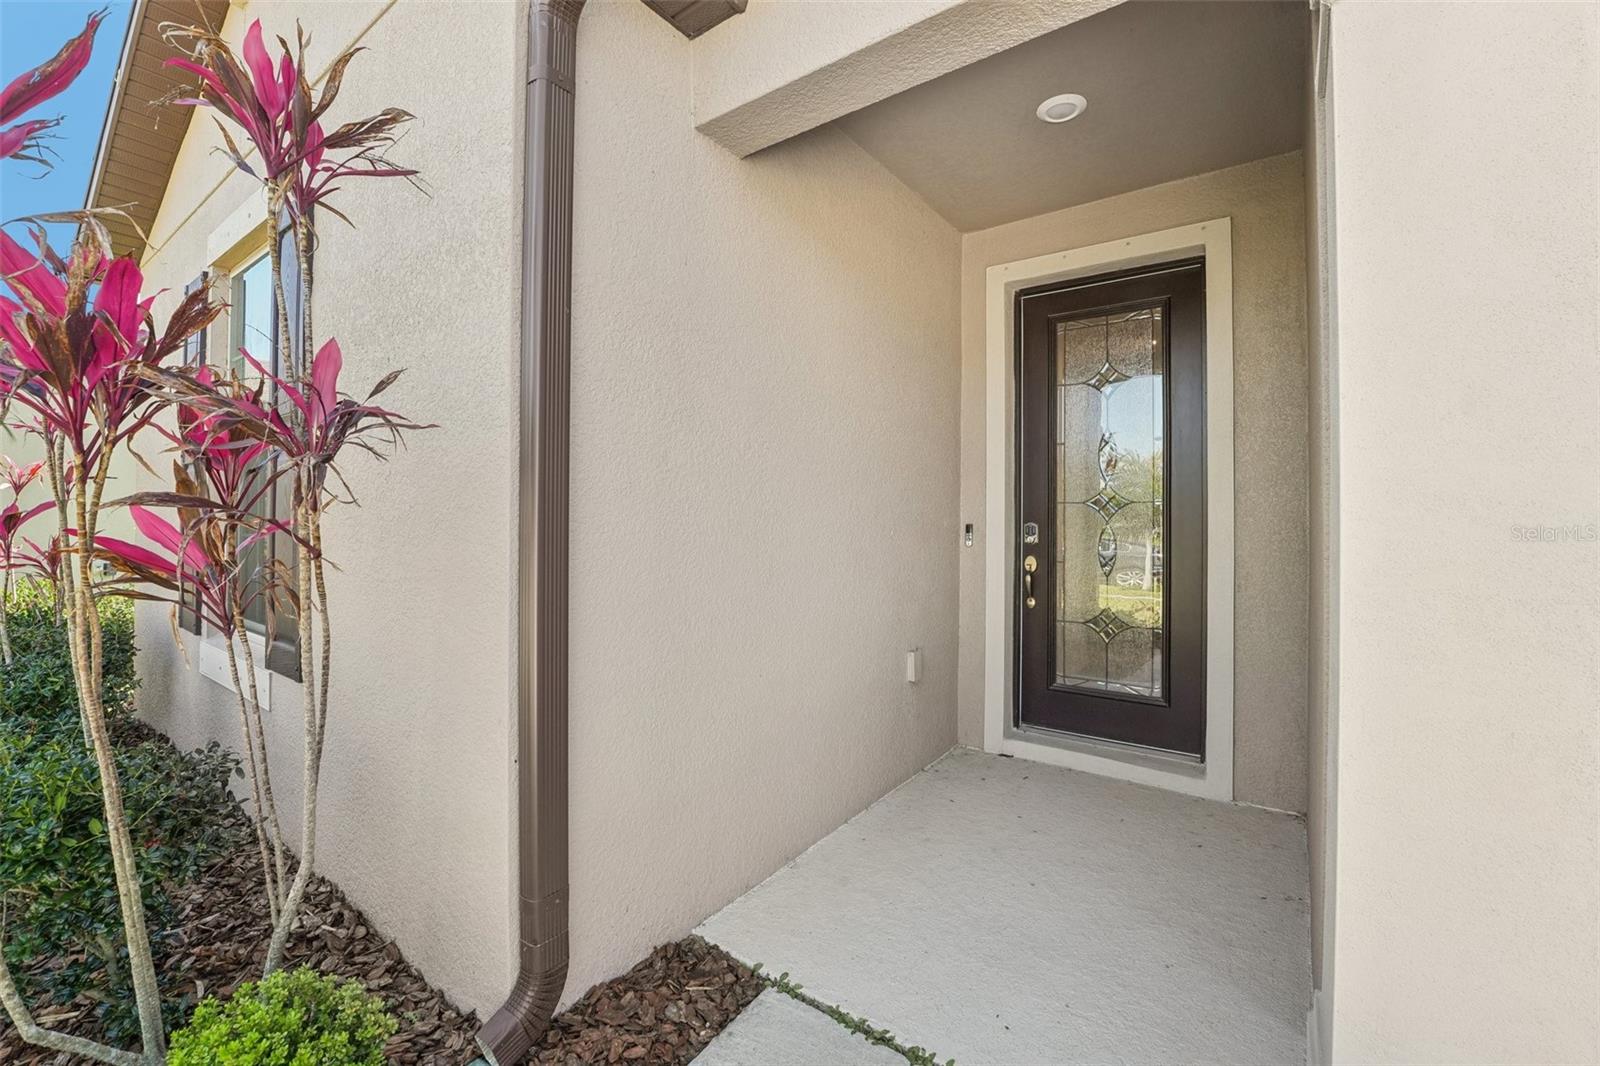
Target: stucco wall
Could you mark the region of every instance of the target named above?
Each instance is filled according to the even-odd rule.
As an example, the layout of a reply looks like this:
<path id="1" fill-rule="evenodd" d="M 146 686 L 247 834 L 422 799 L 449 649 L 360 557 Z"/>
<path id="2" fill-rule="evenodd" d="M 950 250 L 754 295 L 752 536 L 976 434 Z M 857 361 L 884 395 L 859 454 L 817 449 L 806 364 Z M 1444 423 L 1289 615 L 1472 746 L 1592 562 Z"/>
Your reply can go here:
<path id="1" fill-rule="evenodd" d="M 19 466 L 43 461 L 46 456 L 43 441 L 38 435 L 0 427 L 0 453 Z M 119 452 L 113 458 L 107 482 L 106 499 L 112 499 L 132 491 L 137 464 L 133 457 L 125 452 Z M 56 514 L 47 512 L 35 518 L 23 528 L 17 546 L 25 550 L 21 538 L 31 539 L 40 544 L 46 543 L 58 528 Z M 98 529 L 108 535 L 125 538 L 133 534 L 133 526 L 128 513 L 120 508 L 105 511 Z M 24 510 L 50 498 L 48 473 L 42 469 L 37 478 L 21 495 L 21 504 Z M 25 414 L 19 405 L 12 408 L 11 417 L 17 421 Z M 10 490 L 6 488 L 0 498 L 0 507 L 10 503 Z"/>
<path id="2" fill-rule="evenodd" d="M 574 306 L 571 698 L 572 998 L 701 920 L 949 748 L 955 736 L 959 236 L 843 134 L 824 129 L 742 162 L 692 128 L 689 43 L 640 3 L 595 2 L 583 14 L 579 53 Z M 471 1006 L 492 1009 L 508 989 L 512 962 L 512 607 L 520 34 L 514 5 L 389 4 L 256 3 L 229 19 L 234 38 L 257 13 L 285 35 L 302 12 L 319 45 L 314 66 L 356 37 L 373 50 L 355 61 L 340 100 L 344 115 L 395 103 L 421 116 L 395 156 L 425 172 L 427 197 L 396 183 L 350 185 L 340 202 L 359 228 L 326 223 L 318 259 L 318 329 L 344 341 L 349 384 L 369 382 L 393 365 L 411 368 L 390 395 L 397 407 L 441 424 L 385 466 L 357 457 L 349 466 L 363 505 L 330 521 L 337 652 L 319 862 L 430 976 Z M 254 192 L 213 154 L 209 122 L 195 124 L 157 223 L 148 268 L 156 282 L 181 292 Z M 184 744 L 235 739 L 228 691 L 194 673 L 174 650 L 164 611 L 140 612 L 143 714 Z M 286 814 L 298 810 L 298 689 L 274 678 L 270 727 Z M 923 650 L 922 682 L 905 682 L 905 652 Z"/>
<path id="3" fill-rule="evenodd" d="M 571 689 L 572 997 L 729 901 L 955 743 L 959 237 L 952 228 L 843 134 L 826 127 L 742 161 L 694 130 L 688 107 L 692 46 L 640 3 L 590 3 L 579 32 L 573 366 Z M 906 684 L 905 651 L 923 648 L 924 680 Z"/>
<path id="4" fill-rule="evenodd" d="M 1301 153 L 1295 152 L 963 235 L 962 242 L 962 320 L 961 513 L 981 529 L 985 486 L 985 270 L 991 265 L 1227 216 L 1233 225 L 1235 485 L 1235 795 L 1238 800 L 1291 811 L 1306 810 L 1307 518 L 1307 372 L 1305 327 L 1304 190 Z M 976 545 L 961 554 L 961 652 L 959 734 L 962 744 L 982 746 L 985 609 L 983 551 Z"/>
<path id="5" fill-rule="evenodd" d="M 1600 201 L 1600 8 L 1593 4 L 1338 3 L 1333 10 L 1339 481 L 1338 816 L 1333 1058 L 1341 1062 L 1600 1062 L 1600 802 L 1600 421 Z"/>
<path id="6" fill-rule="evenodd" d="M 408 2 L 256 3 L 230 10 L 225 32 L 237 42 L 252 17 L 291 40 L 297 15 L 312 33 L 313 73 L 352 40 L 369 47 L 351 66 L 334 115 L 352 119 L 394 104 L 420 116 L 394 156 L 423 171 L 429 195 L 396 181 L 347 183 L 337 202 L 357 228 L 327 218 L 316 257 L 318 334 L 338 336 L 345 352 L 344 387 L 362 392 L 393 367 L 409 368 L 384 401 L 441 428 L 419 434 L 387 465 L 354 451 L 344 466 L 362 506 L 337 508 L 326 524 L 336 644 L 317 867 L 338 882 L 429 976 L 469 1006 L 492 1009 L 504 997 L 513 969 L 511 795 L 512 528 L 518 256 L 518 17 L 513 4 L 476 4 L 468 20 L 452 5 Z M 260 193 L 213 151 L 216 126 L 205 117 L 193 123 L 155 226 L 145 267 L 154 285 L 169 287 L 163 311 L 209 260 L 208 247 Z M 190 637 L 187 662 L 175 652 L 165 609 L 140 606 L 141 713 L 186 746 L 214 739 L 237 746 L 238 725 L 230 691 L 190 669 L 198 654 Z M 286 816 L 298 822 L 301 711 L 298 686 L 274 677 L 268 719 L 276 788 Z M 210 342 L 213 358 L 227 350 L 219 329 Z"/>
<path id="7" fill-rule="evenodd" d="M 1307 830 L 1309 858 L 1311 938 L 1315 1020 L 1311 1038 L 1319 1042 L 1317 1061 L 1326 1061 L 1327 1013 L 1332 1007 L 1331 953 L 1336 820 L 1336 775 L 1332 755 L 1337 743 L 1337 689 L 1335 678 L 1337 623 L 1337 446 L 1334 408 L 1337 380 L 1332 328 L 1335 292 L 1331 279 L 1334 209 L 1329 179 L 1333 162 L 1325 67 L 1319 85 L 1318 38 L 1315 31 L 1309 44 L 1313 55 L 1307 66 L 1305 178 L 1306 203 L 1308 386 L 1308 533 L 1308 787 Z"/>

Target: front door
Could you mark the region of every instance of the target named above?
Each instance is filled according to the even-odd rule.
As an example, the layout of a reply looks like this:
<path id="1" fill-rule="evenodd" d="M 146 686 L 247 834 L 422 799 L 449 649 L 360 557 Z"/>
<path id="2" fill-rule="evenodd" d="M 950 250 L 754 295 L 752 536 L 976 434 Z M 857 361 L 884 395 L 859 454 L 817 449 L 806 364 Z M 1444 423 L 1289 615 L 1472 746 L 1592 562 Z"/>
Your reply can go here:
<path id="1" fill-rule="evenodd" d="M 1016 298 L 1019 347 L 1018 482 L 1019 486 L 1017 722 L 1024 728 L 1078 735 L 1201 757 L 1204 753 L 1204 267 L 1197 260 L 1026 290 Z"/>

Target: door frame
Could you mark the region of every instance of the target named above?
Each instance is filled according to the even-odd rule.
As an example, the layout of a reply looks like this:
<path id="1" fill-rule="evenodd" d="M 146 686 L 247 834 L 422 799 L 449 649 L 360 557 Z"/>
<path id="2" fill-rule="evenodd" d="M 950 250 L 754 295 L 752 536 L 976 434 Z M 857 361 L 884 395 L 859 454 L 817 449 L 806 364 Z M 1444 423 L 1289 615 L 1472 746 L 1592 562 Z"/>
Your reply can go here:
<path id="1" fill-rule="evenodd" d="M 1218 800 L 1233 801 L 1234 665 L 1233 348 L 1231 219 L 1223 218 L 990 266 L 985 273 L 986 362 L 985 625 L 984 751 L 1054 764 Z M 1197 256 L 1205 259 L 1205 415 L 1206 755 L 1201 759 L 1021 727 L 1014 721 L 1017 605 L 1013 577 L 1017 545 L 1015 293 L 1021 289 Z"/>

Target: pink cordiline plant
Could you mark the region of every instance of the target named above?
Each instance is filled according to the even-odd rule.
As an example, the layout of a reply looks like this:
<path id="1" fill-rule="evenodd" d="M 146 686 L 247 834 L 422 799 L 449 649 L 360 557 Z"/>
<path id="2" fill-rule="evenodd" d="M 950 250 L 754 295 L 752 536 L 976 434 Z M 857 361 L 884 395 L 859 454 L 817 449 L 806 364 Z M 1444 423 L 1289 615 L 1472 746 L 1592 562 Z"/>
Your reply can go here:
<path id="1" fill-rule="evenodd" d="M 174 463 L 175 492 L 140 493 L 128 498 L 175 506 L 179 521 L 176 525 L 139 503 L 129 507 L 136 529 L 168 554 L 110 537 L 101 537 L 96 550 L 117 575 L 105 586 L 125 596 L 173 603 L 174 635 L 179 608 L 192 610 L 223 637 L 232 685 L 238 704 L 243 755 L 253 803 L 251 813 L 271 917 L 276 922 L 287 878 L 283 836 L 271 784 L 253 652 L 245 630 L 244 615 L 256 600 L 281 594 L 282 584 L 266 575 L 247 574 L 240 562 L 247 547 L 273 534 L 276 524 L 249 516 L 249 505 L 261 492 L 240 481 L 230 495 L 213 498 L 207 488 L 234 484 L 226 474 L 194 480 L 181 464 Z M 198 440 L 185 434 L 192 465 L 200 467 L 238 465 L 223 441 L 212 435 Z"/>
<path id="2" fill-rule="evenodd" d="M 358 48 L 334 58 L 316 94 L 306 73 L 304 32 L 297 30 L 294 48 L 280 36 L 272 50 L 258 21 L 251 24 L 242 41 L 242 60 L 222 37 L 207 28 L 164 24 L 163 35 L 183 55 L 168 62 L 198 78 L 192 93 L 174 97 L 177 104 L 212 108 L 228 157 L 238 169 L 263 183 L 268 231 L 276 234 L 286 218 L 294 239 L 297 320 L 292 323 L 280 241 L 270 242 L 277 328 L 276 360 L 247 359 L 268 386 L 264 396 L 205 400 L 201 382 L 175 397 L 220 415 L 248 437 L 269 443 L 280 466 L 276 474 L 290 479 L 291 514 L 287 523 L 301 555 L 293 576 L 304 712 L 304 786 L 298 867 L 283 899 L 267 954 L 266 973 L 279 967 L 313 866 L 321 759 L 327 725 L 332 648 L 321 522 L 328 505 L 342 496 L 329 490 L 329 474 L 337 478 L 345 499 L 351 496 L 334 462 L 346 443 L 376 452 L 371 432 L 421 428 L 371 402 L 396 376 L 385 377 L 362 402 L 338 395 L 337 384 L 343 362 L 339 346 L 330 340 L 314 355 L 312 250 L 316 242 L 315 217 L 323 212 L 351 222 L 330 200 L 349 179 L 399 177 L 414 182 L 417 173 L 384 157 L 412 115 L 393 106 L 361 119 L 332 125 L 328 115 Z"/>
<path id="3" fill-rule="evenodd" d="M 332 648 L 321 518 L 332 504 L 355 501 L 337 463 L 347 445 L 384 459 L 384 445 L 399 445 L 406 431 L 430 428 L 372 402 L 401 376 L 397 369 L 382 378 L 361 401 L 339 393 L 344 353 L 332 338 L 319 349 L 300 385 L 267 369 L 245 350 L 240 352 L 261 380 L 253 389 L 238 382 L 220 383 L 207 372 L 152 370 L 145 375 L 183 410 L 198 412 L 187 435 L 202 435 L 209 441 L 224 442 L 213 455 L 235 465 L 254 447 L 265 446 L 280 463 L 272 479 L 288 477 L 293 483 L 293 521 L 287 525 L 272 523 L 273 531 L 289 534 L 300 551 L 299 563 L 290 574 L 279 568 L 271 576 L 276 584 L 294 583 L 286 599 L 297 608 L 305 712 L 302 821 L 295 875 L 286 885 L 281 867 L 276 872 L 278 893 L 266 967 L 268 973 L 280 965 L 314 867 L 320 777 L 327 725 L 327 700 Z M 313 613 L 321 639 L 319 661 L 314 660 L 312 650 Z M 273 871 L 266 871 L 269 898 L 273 892 Z M 228 482 L 233 475 L 218 474 L 212 483 Z M 203 466 L 216 460 L 202 455 Z M 282 398 L 276 405 L 267 396 Z"/>
<path id="4" fill-rule="evenodd" d="M 102 697 L 102 639 L 94 571 L 103 498 L 114 455 L 154 419 L 164 402 L 142 375 L 179 351 L 189 336 L 208 325 L 220 310 L 202 290 L 185 296 L 159 330 L 151 312 L 154 296 L 142 294 L 143 275 L 134 259 L 113 257 L 95 220 L 87 215 L 68 259 L 58 257 L 40 230 L 33 231 L 36 252 L 29 252 L 0 227 L 0 267 L 11 296 L 0 296 L 0 401 L 31 416 L 27 423 L 44 439 L 47 470 L 58 515 L 54 565 L 66 618 L 68 643 L 86 739 L 96 759 L 143 1046 L 142 1056 L 43 1028 L 33 1021 L 0 957 L 0 1002 L 28 1042 L 96 1060 L 117 1063 L 163 1061 L 165 1049 L 160 1000 L 135 857 Z"/>
<path id="5" fill-rule="evenodd" d="M 0 456 L 0 475 L 11 492 L 11 499 L 0 512 L 0 660 L 9 668 L 14 659 L 7 621 L 8 608 L 14 583 L 14 575 L 25 566 L 18 556 L 18 538 L 23 526 L 53 506 L 53 501 L 48 500 L 24 509 L 21 496 L 37 478 L 43 467 L 43 461 L 30 464 L 17 464 L 6 456 Z"/>
<path id="6" fill-rule="evenodd" d="M 396 107 L 325 130 L 323 120 L 340 91 L 347 68 L 362 48 L 345 50 L 329 67 L 320 95 L 314 96 L 305 68 L 306 35 L 298 28 L 295 50 L 281 37 L 276 61 L 265 44 L 261 22 L 256 19 L 247 30 L 243 44 L 243 63 L 221 36 L 207 28 L 171 23 L 162 26 L 165 40 L 185 55 L 167 62 L 200 78 L 193 95 L 175 95 L 174 104 L 212 108 L 228 157 L 238 169 L 261 182 L 266 190 L 270 233 L 286 214 L 293 229 L 298 274 L 307 293 L 300 303 L 300 320 L 291 332 L 279 242 L 272 242 L 271 251 L 279 337 L 278 366 L 293 380 L 301 376 L 313 342 L 311 319 L 312 250 L 315 240 L 313 210 L 319 208 L 350 222 L 329 200 L 344 180 L 367 177 L 399 177 L 414 181 L 417 171 L 392 163 L 383 153 L 396 142 L 396 132 L 414 116 Z M 236 125 L 257 157 L 253 166 L 223 121 L 224 116 Z"/>
<path id="7" fill-rule="evenodd" d="M 248 385 L 235 377 L 222 377 L 206 366 L 163 380 L 182 383 L 180 394 L 203 398 L 203 406 L 181 401 L 176 406 L 176 429 L 155 425 L 181 458 L 173 466 L 174 492 L 139 492 L 118 502 L 129 504 L 140 531 L 173 554 L 173 559 L 156 561 L 114 548 L 107 557 L 128 578 L 162 590 L 167 594 L 148 597 L 172 601 L 175 639 L 179 608 L 193 609 L 224 637 L 232 684 L 239 707 L 243 753 L 253 801 L 252 818 L 262 865 L 264 889 L 272 922 L 277 923 L 288 887 L 286 847 L 271 780 L 253 649 L 245 627 L 246 612 L 257 603 L 295 602 L 293 581 L 281 562 L 269 558 L 249 571 L 247 550 L 275 535 L 294 535 L 284 524 L 260 516 L 262 503 L 270 498 L 276 481 L 268 441 L 249 437 L 209 407 L 231 402 L 261 407 L 264 384 Z M 176 526 L 147 510 L 148 506 L 175 507 L 179 521 Z"/>

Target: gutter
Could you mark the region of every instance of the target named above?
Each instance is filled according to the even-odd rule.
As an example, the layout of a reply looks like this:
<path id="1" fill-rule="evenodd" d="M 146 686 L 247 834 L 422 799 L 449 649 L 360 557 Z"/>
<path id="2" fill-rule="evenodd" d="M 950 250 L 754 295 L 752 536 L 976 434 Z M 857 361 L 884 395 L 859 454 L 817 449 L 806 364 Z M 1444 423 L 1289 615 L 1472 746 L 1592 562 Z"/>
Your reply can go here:
<path id="1" fill-rule="evenodd" d="M 517 604 L 517 798 L 519 895 L 519 970 L 507 1001 L 478 1032 L 479 1047 L 493 1066 L 513 1066 L 527 1058 L 545 1032 L 565 984 L 568 961 L 568 660 L 567 655 L 571 294 L 575 55 L 577 26 L 585 0 L 531 0 L 526 65 L 520 360 L 520 420 L 518 465 Z"/>
<path id="2" fill-rule="evenodd" d="M 95 207 L 108 156 L 113 124 L 118 113 L 129 80 L 128 73 L 135 42 L 140 31 L 148 0 L 136 0 L 124 33 L 123 43 L 114 77 L 113 91 L 108 101 L 102 121 L 102 128 L 95 155 L 91 179 L 86 188 L 84 209 Z"/>

